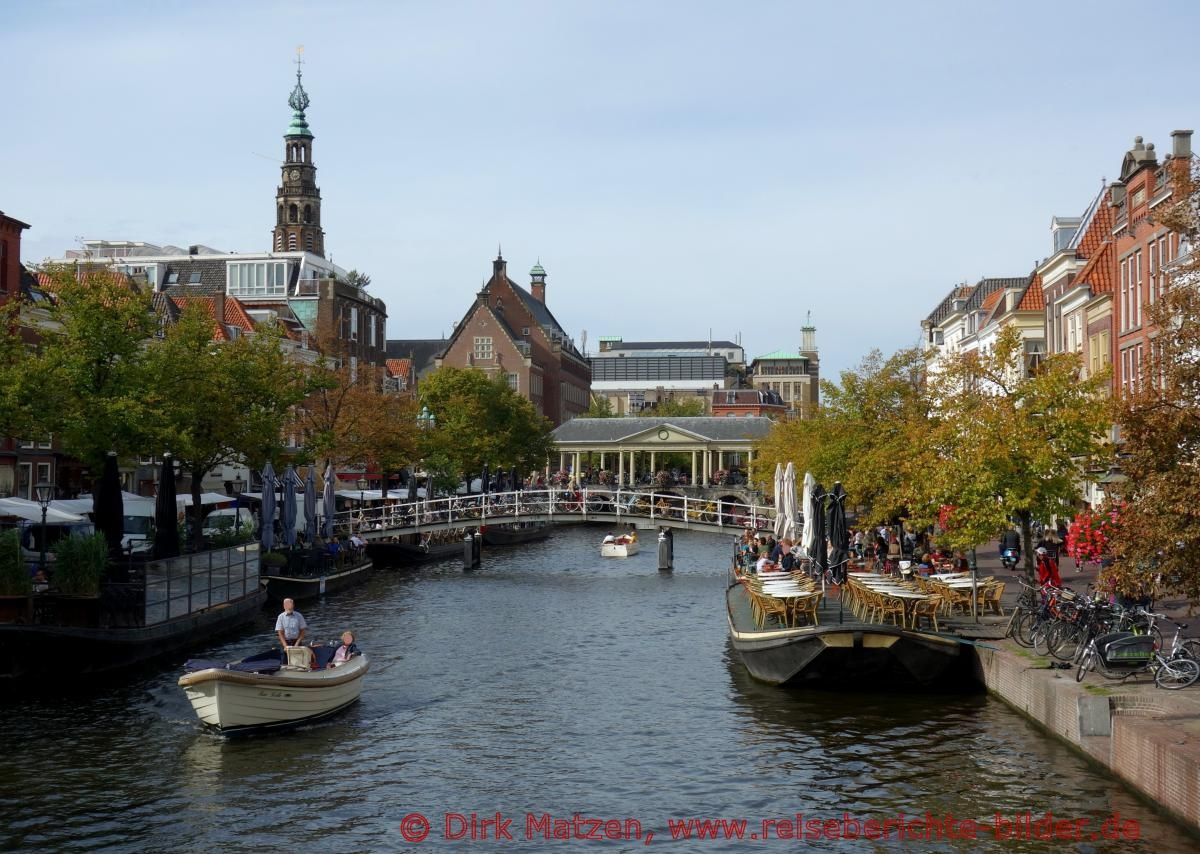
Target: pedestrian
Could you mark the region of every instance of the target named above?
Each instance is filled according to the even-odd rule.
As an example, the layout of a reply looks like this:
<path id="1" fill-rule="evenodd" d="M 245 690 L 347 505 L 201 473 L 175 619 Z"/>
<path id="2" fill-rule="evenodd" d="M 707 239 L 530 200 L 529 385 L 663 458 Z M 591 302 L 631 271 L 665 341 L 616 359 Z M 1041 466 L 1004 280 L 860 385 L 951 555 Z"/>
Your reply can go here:
<path id="1" fill-rule="evenodd" d="M 307 624 L 302 614 L 295 610 L 294 600 L 286 597 L 283 601 L 283 610 L 277 618 L 275 629 L 282 647 L 299 646 L 302 642 L 307 628 Z"/>

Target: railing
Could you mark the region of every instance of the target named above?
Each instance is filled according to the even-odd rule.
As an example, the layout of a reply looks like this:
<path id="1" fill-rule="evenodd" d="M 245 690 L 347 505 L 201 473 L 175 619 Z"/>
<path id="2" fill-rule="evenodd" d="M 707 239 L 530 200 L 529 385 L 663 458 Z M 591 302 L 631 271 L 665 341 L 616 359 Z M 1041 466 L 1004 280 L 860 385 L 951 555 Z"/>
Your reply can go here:
<path id="1" fill-rule="evenodd" d="M 256 591 L 260 585 L 260 547 L 257 542 L 224 549 L 219 549 L 148 563 L 145 568 L 145 596 L 144 625 L 149 626 L 225 603 L 232 602 Z"/>
<path id="2" fill-rule="evenodd" d="M 585 488 L 581 490 L 532 490 L 459 496 L 358 507 L 336 513 L 334 527 L 341 532 L 365 533 L 403 529 L 418 531 L 427 526 L 478 526 L 491 520 L 516 521 L 526 518 L 572 521 L 600 517 L 596 521 L 610 521 L 612 517 L 648 520 L 655 523 L 686 527 L 692 524 L 736 528 L 747 526 L 766 531 L 774 526 L 774 507 L 644 491 Z"/>

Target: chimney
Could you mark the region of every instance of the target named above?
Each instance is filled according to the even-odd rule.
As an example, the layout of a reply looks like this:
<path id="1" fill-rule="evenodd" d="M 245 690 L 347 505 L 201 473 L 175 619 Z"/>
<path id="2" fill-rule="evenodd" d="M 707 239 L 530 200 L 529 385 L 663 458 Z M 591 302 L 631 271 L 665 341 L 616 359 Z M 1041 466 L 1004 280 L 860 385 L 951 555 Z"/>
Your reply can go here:
<path id="1" fill-rule="evenodd" d="M 1192 130 L 1176 130 L 1171 132 L 1172 142 L 1173 140 L 1172 157 L 1188 159 L 1191 155 L 1191 139 L 1193 132 Z"/>
<path id="2" fill-rule="evenodd" d="M 224 326 L 225 306 L 225 301 L 226 297 L 224 293 L 217 293 L 212 296 L 213 304 L 214 319 L 219 326 Z"/>
<path id="3" fill-rule="evenodd" d="M 1126 194 L 1126 188 L 1123 182 L 1119 181 L 1114 181 L 1110 186 L 1110 201 L 1113 206 L 1119 206 L 1125 202 Z"/>

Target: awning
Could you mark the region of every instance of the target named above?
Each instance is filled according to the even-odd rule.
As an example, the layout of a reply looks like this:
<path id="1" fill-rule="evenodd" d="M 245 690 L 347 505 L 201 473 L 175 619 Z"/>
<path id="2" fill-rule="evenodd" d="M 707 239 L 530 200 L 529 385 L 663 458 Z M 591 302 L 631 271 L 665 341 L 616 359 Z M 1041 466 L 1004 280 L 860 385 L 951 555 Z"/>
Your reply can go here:
<path id="1" fill-rule="evenodd" d="M 0 516 L 8 516 L 20 518 L 33 522 L 41 523 L 43 511 L 39 503 L 21 498 L 0 498 Z M 45 516 L 47 523 L 70 523 L 86 521 L 83 516 L 61 510 L 52 506 L 47 508 Z"/>

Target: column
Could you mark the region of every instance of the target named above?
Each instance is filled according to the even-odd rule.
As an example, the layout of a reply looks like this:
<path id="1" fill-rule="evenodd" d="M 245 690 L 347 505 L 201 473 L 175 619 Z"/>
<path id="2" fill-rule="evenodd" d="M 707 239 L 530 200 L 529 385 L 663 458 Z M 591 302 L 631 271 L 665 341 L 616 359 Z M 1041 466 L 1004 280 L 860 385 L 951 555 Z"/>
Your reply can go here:
<path id="1" fill-rule="evenodd" d="M 618 450 L 618 472 L 617 470 L 618 477 L 617 482 L 618 486 L 624 486 L 624 454 L 623 450 Z"/>
<path id="2" fill-rule="evenodd" d="M 702 452 L 703 456 L 702 475 L 705 483 L 707 484 L 711 476 L 710 467 L 711 456 L 708 448 L 706 447 Z"/>
<path id="3" fill-rule="evenodd" d="M 578 481 L 581 475 L 581 464 L 582 456 L 580 452 L 576 452 L 574 456 L 574 462 L 573 475 L 575 480 Z"/>
<path id="4" fill-rule="evenodd" d="M 560 459 L 559 470 L 564 470 L 566 467 L 566 456 L 565 452 L 560 452 Z"/>
<path id="5" fill-rule="evenodd" d="M 693 485 L 701 484 L 702 486 L 703 483 L 698 476 L 697 467 L 697 453 L 694 449 L 691 454 L 691 466 L 689 474 Z"/>
<path id="6" fill-rule="evenodd" d="M 602 470 L 606 469 L 606 456 L 605 452 L 600 452 L 600 469 Z"/>
<path id="7" fill-rule="evenodd" d="M 650 455 L 650 471 L 652 476 L 657 472 L 656 463 L 656 452 L 651 450 Z"/>
<path id="8" fill-rule="evenodd" d="M 724 454 L 723 450 L 718 450 L 718 462 L 717 469 L 725 469 L 724 458 Z"/>
<path id="9" fill-rule="evenodd" d="M 753 479 L 753 471 L 754 453 L 752 449 L 747 452 L 747 481 L 752 483 Z"/>

